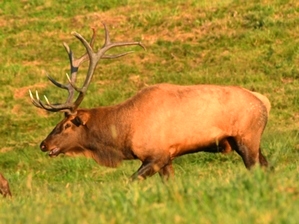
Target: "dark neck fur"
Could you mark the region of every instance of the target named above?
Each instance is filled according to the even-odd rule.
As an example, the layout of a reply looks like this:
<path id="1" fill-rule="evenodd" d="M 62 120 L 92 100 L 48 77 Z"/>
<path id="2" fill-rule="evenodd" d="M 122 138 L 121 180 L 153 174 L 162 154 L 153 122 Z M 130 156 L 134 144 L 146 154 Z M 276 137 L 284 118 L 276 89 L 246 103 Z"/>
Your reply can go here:
<path id="1" fill-rule="evenodd" d="M 136 159 L 135 155 L 131 152 L 131 142 L 129 141 L 131 132 L 130 121 L 130 117 L 123 110 L 122 112 L 120 107 L 104 107 L 93 109 L 87 110 L 91 113 L 90 119 L 85 126 L 87 135 L 84 141 L 86 145 L 83 147 L 88 149 L 92 153 L 92 157 L 96 160 L 96 162 L 102 165 L 110 167 L 115 167 L 120 164 L 122 160 L 131 159 Z"/>

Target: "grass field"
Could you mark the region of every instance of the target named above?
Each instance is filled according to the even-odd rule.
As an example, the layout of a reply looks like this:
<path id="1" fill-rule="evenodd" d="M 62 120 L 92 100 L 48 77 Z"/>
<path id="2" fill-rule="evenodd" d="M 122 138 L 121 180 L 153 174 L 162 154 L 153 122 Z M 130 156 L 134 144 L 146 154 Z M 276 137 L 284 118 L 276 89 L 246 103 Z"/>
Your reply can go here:
<path id="1" fill-rule="evenodd" d="M 39 1 L 4 1 L 0 1 L 0 55 L 1 59 L 0 74 L 0 122 L 0 171 L 9 180 L 13 199 L 0 199 L 0 223 L 185 223 L 288 223 L 299 223 L 299 138 L 299 2 L 295 0 L 264 0 L 260 1 L 230 0 L 200 1 L 196 0 L 172 1 L 163 0 L 151 1 L 124 0 L 98 1 Z M 65 75 L 69 68 L 68 58 L 62 44 L 66 41 L 78 56 L 84 52 L 83 46 L 70 33 L 76 31 L 89 38 L 92 26 L 98 30 L 97 46 L 101 46 L 104 38 L 101 20 L 109 28 L 112 39 L 118 41 L 140 41 L 147 47 L 146 51 L 136 47 L 129 47 L 134 53 L 118 59 L 101 61 L 81 107 L 92 107 L 116 104 L 133 95 L 144 86 L 164 82 L 180 84 L 192 84 L 207 83 L 242 86 L 262 93 L 270 99 L 272 106 L 268 124 L 262 139 L 262 149 L 272 168 L 267 171 L 255 169 L 250 172 L 246 170 L 240 157 L 235 152 L 228 155 L 200 153 L 180 157 L 174 161 L 175 178 L 164 184 L 157 175 L 140 182 L 129 183 L 128 178 L 140 165 L 140 161 L 126 161 L 117 169 L 101 167 L 91 160 L 84 158 L 72 158 L 61 156 L 52 160 L 39 150 L 39 144 L 62 118 L 63 113 L 47 113 L 34 107 L 30 102 L 28 90 L 37 90 L 53 101 L 63 102 L 66 96 L 64 91 L 58 91 L 46 78 L 47 74 L 62 82 L 67 82 Z M 84 77 L 86 65 L 79 75 L 79 83 Z"/>

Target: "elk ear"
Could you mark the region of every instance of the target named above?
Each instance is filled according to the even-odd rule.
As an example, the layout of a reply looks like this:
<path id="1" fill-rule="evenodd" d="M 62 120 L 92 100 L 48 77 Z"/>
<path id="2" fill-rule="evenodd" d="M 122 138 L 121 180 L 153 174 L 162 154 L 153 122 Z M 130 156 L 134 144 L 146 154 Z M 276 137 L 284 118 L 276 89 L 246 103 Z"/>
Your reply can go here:
<path id="1" fill-rule="evenodd" d="M 85 113 L 81 114 L 76 115 L 74 119 L 70 121 L 77 126 L 77 127 L 81 125 L 86 125 L 87 121 L 88 123 L 89 118 L 89 114 Z"/>

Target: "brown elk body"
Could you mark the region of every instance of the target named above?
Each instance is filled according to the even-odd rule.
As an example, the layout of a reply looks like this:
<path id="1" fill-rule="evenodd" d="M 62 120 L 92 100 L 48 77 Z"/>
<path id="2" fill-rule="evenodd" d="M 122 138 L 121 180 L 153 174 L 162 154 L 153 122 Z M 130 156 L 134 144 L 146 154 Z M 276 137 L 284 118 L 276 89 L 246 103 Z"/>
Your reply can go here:
<path id="1" fill-rule="evenodd" d="M 51 105 L 48 101 L 44 105 L 37 96 L 37 100 L 32 97 L 33 105 L 52 111 L 67 110 L 64 118 L 40 145 L 41 151 L 49 151 L 49 155 L 53 157 L 62 153 L 70 155 L 81 154 L 92 158 L 99 164 L 110 167 L 116 167 L 122 160 L 139 159 L 142 163 L 141 167 L 133 174 L 132 178 L 145 178 L 158 172 L 163 177 L 167 178 L 173 174 L 172 160 L 180 155 L 202 151 L 211 152 L 225 152 L 234 150 L 241 156 L 246 167 L 249 168 L 258 163 L 264 167 L 268 164 L 261 152 L 260 145 L 261 137 L 266 125 L 270 108 L 270 102 L 265 96 L 239 87 L 231 86 L 203 85 L 182 86 L 169 84 L 158 84 L 143 89 L 138 94 L 118 105 L 86 109 L 69 108 Z M 85 46 L 88 52 L 88 46 L 85 40 Z M 70 79 L 71 86 L 76 86 Z M 89 60 L 93 59 L 89 54 Z"/>
<path id="2" fill-rule="evenodd" d="M 11 197 L 12 195 L 10 190 L 8 181 L 7 181 L 4 177 L 0 172 L 0 192 L 4 197 L 9 196 Z"/>

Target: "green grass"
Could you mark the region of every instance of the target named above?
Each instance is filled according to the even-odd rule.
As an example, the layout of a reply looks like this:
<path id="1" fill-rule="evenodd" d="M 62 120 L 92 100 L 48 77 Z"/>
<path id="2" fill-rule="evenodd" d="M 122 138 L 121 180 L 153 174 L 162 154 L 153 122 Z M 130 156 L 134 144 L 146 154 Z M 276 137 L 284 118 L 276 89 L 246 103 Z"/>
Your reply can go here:
<path id="1" fill-rule="evenodd" d="M 1 1 L 0 6 L 0 55 L 1 59 L 0 74 L 0 138 L 0 171 L 9 181 L 13 195 L 12 199 L 0 199 L 0 223 L 231 223 L 297 223 L 299 219 L 298 209 L 299 205 L 299 143 L 298 139 L 299 101 L 299 4 L 296 0 L 252 1 L 235 0 L 199 1 L 192 0 L 184 1 L 112 1 L 41 1 Z M 47 73 L 63 83 L 67 81 L 65 75 L 69 68 L 68 59 L 62 44 L 66 41 L 78 56 L 84 52 L 82 45 L 70 34 L 74 30 L 90 38 L 91 26 L 98 29 L 97 48 L 103 44 L 103 29 L 101 21 L 107 23 L 113 41 L 142 41 L 147 50 L 136 47 L 127 48 L 136 52 L 119 59 L 101 61 L 81 107 L 117 104 L 135 94 L 142 87 L 156 83 L 166 82 L 180 84 L 210 83 L 228 85 L 239 85 L 262 93 L 269 97 L 272 105 L 269 121 L 262 140 L 262 149 L 272 167 L 268 172 L 258 169 L 249 172 L 245 169 L 240 157 L 235 153 L 225 155 L 201 153 L 180 157 L 174 161 L 176 178 L 164 184 L 157 175 L 140 182 L 129 183 L 128 178 L 140 165 L 140 161 L 126 161 L 117 169 L 101 167 L 91 160 L 83 158 L 71 158 L 60 156 L 52 160 L 39 150 L 39 144 L 59 121 L 63 117 L 62 113 L 50 114 L 36 108 L 30 103 L 28 89 L 47 95 L 52 102 L 65 100 L 66 93 L 57 90 L 46 78 Z M 80 70 L 79 81 L 84 79 L 85 66 Z"/>

